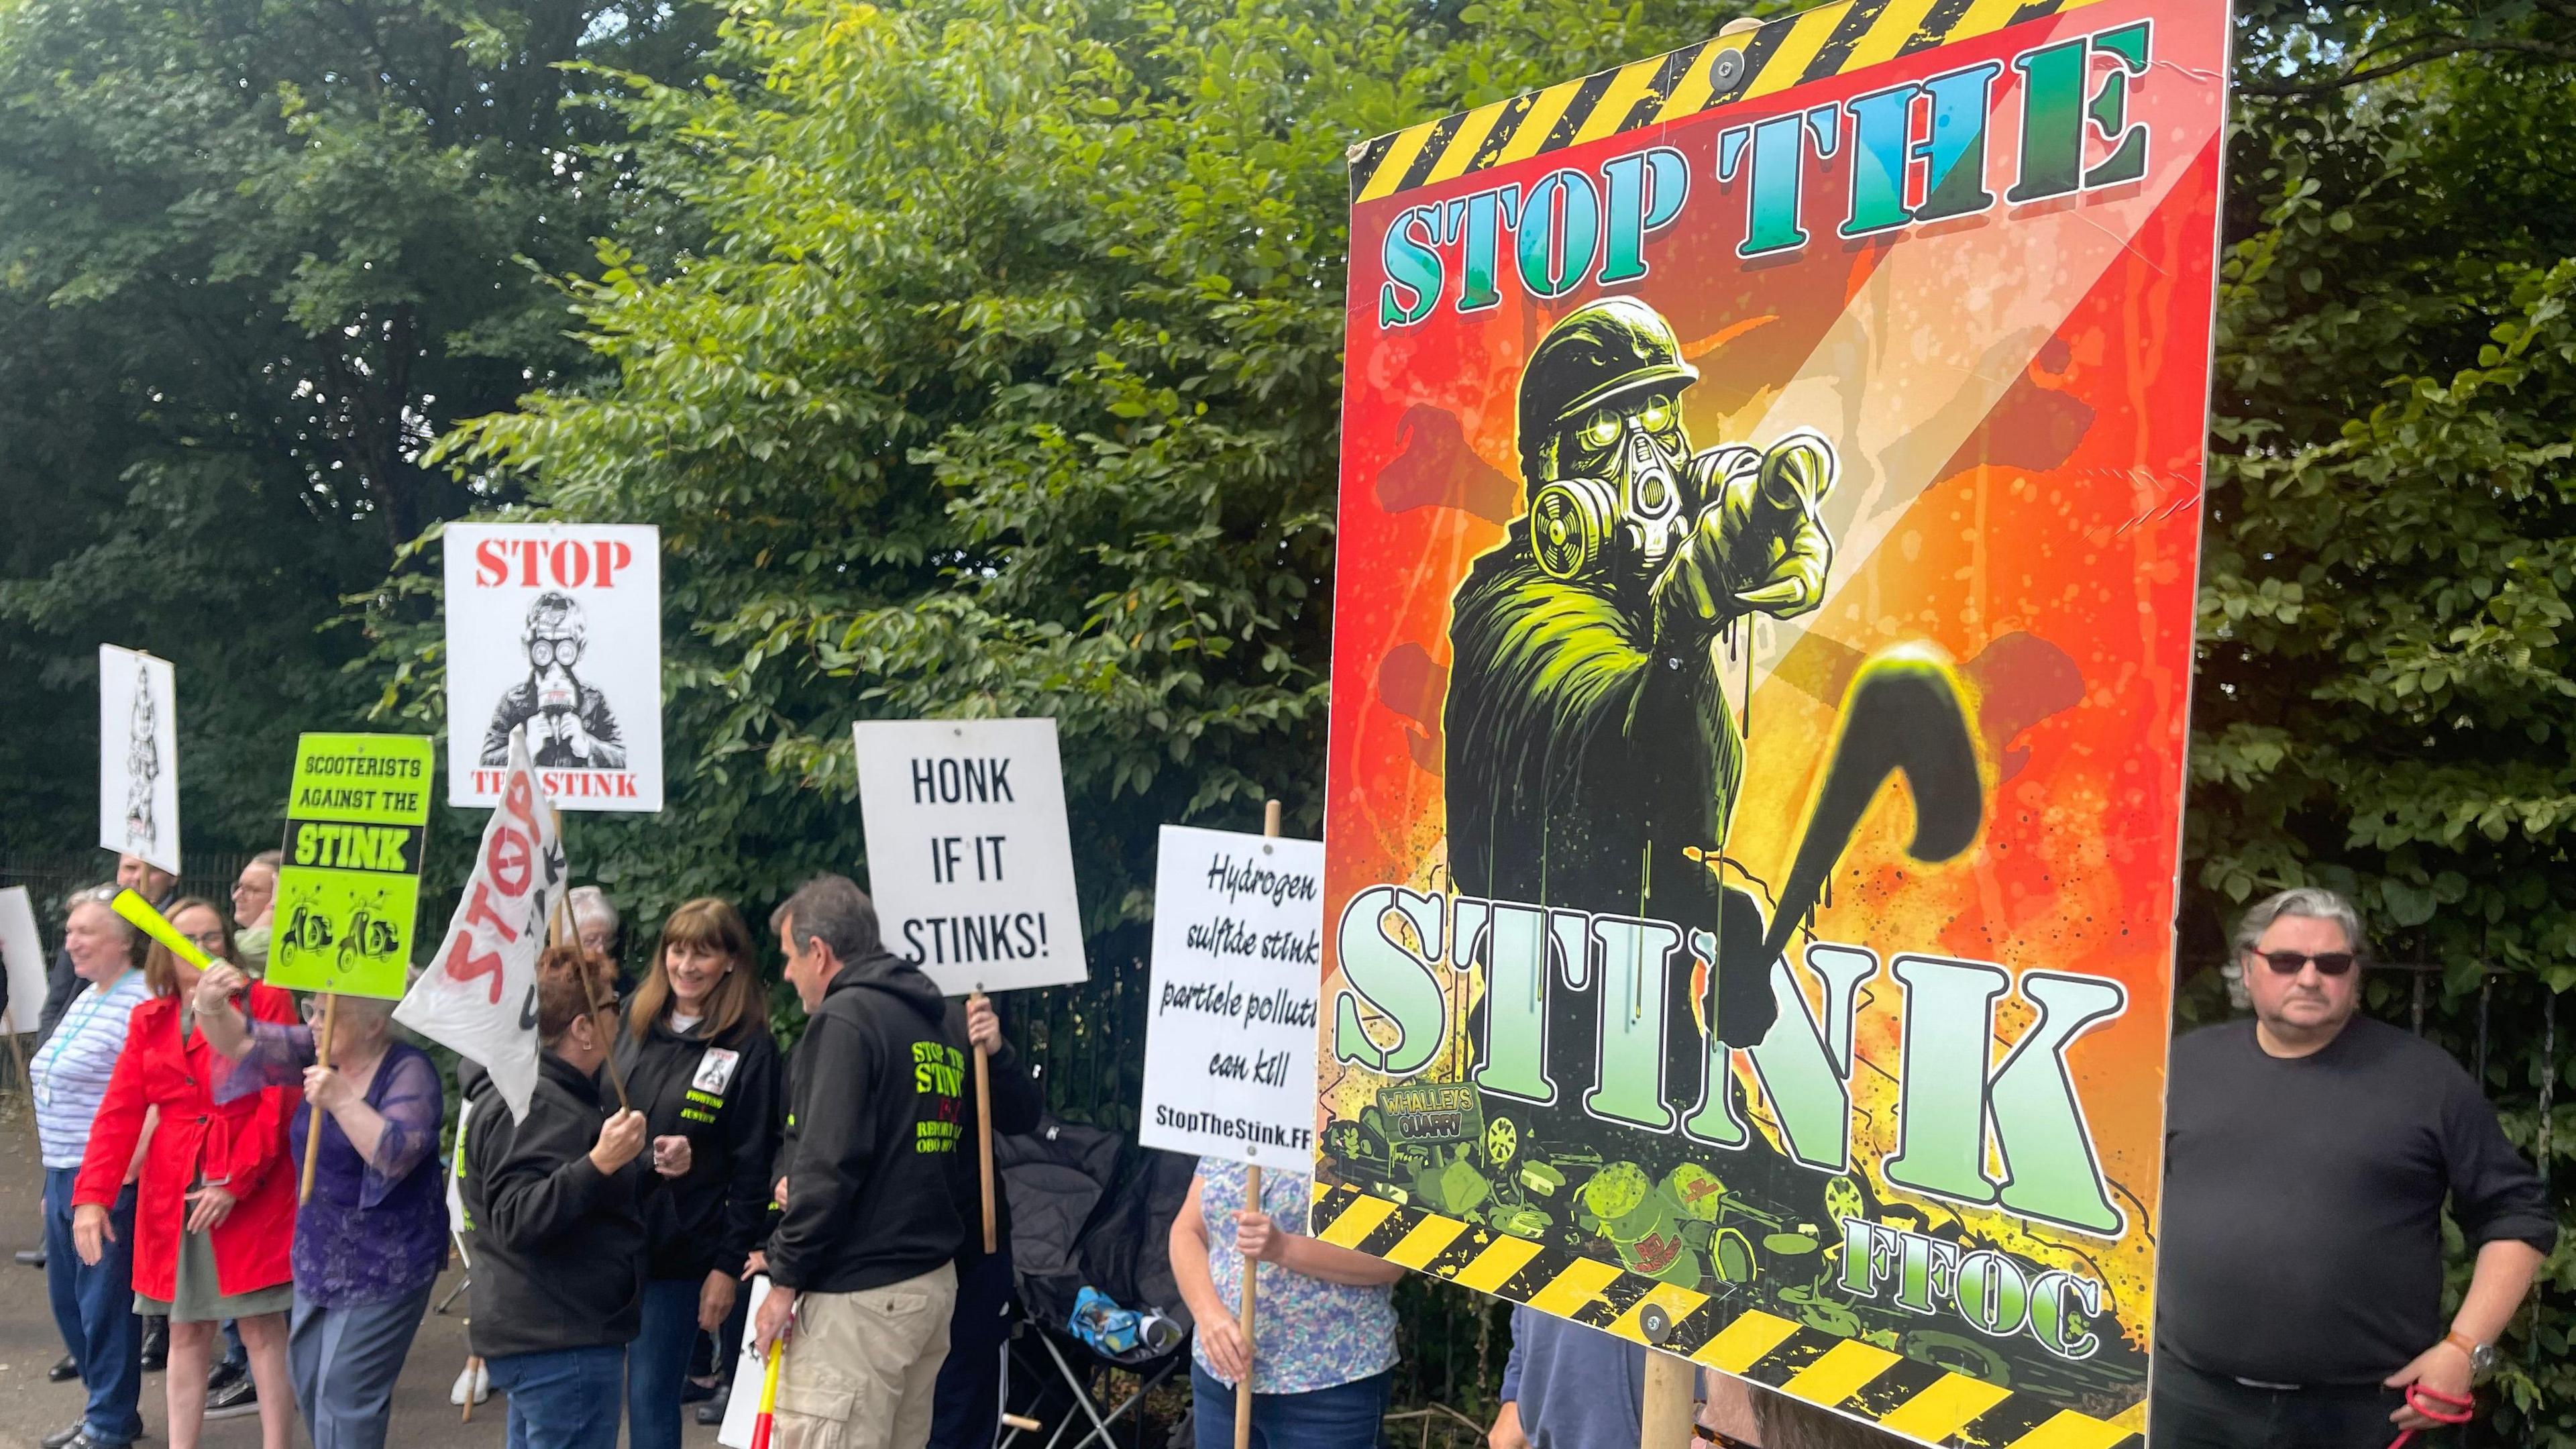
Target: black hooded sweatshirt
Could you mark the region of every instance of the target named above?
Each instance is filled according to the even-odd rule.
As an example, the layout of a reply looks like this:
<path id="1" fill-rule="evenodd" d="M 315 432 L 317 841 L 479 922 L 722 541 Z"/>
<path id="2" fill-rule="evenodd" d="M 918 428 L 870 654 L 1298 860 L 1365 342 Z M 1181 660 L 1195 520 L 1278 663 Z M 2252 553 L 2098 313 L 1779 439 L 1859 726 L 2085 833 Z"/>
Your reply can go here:
<path id="1" fill-rule="evenodd" d="M 828 985 L 790 1062 L 786 1124 L 794 1140 L 784 1157 L 790 1192 L 767 1245 L 772 1281 L 805 1293 L 855 1293 L 930 1273 L 955 1257 L 965 1235 L 951 1180 L 957 1155 L 974 1149 L 964 1138 L 968 1072 L 965 1040 L 947 1026 L 946 1004 L 934 983 L 910 963 L 883 952 L 845 966 Z"/>
<path id="2" fill-rule="evenodd" d="M 756 1016 L 740 1022 L 719 1040 L 705 1037 L 703 1022 L 680 1034 L 660 1020 L 652 1024 L 641 1042 L 622 1027 L 615 1046 L 615 1060 L 633 1106 L 647 1116 L 650 1136 L 685 1135 L 691 1142 L 690 1172 L 663 1184 L 648 1269 L 649 1278 L 701 1280 L 714 1270 L 737 1276 L 770 1227 L 771 1175 L 780 1092 L 778 1053 L 765 1021 Z"/>
<path id="3" fill-rule="evenodd" d="M 472 1351 L 483 1357 L 629 1343 L 638 1335 L 647 1237 L 644 1200 L 656 1195 L 648 1151 L 604 1176 L 588 1157 L 609 1111 L 599 1083 L 549 1052 L 540 1054 L 540 1072 L 526 1119 L 514 1122 L 508 1105 L 487 1075 L 472 1082 L 462 1195 L 471 1226 L 472 1313 L 468 1333 Z"/>

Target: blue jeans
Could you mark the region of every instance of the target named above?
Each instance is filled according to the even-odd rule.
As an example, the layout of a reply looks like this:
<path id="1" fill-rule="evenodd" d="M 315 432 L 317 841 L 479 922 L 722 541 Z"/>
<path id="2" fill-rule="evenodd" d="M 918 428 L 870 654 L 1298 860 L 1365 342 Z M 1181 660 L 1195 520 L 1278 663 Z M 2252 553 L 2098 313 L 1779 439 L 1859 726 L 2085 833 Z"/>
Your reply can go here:
<path id="1" fill-rule="evenodd" d="M 83 1265 L 74 1244 L 72 1195 L 79 1169 L 47 1168 L 43 1195 L 49 1300 L 58 1328 L 78 1367 L 88 1396 L 83 1421 L 89 1436 L 103 1445 L 126 1445 L 141 1436 L 143 1425 L 139 1412 L 141 1324 L 133 1312 L 132 1266 L 136 1189 L 126 1185 L 109 1212 L 113 1237 L 96 1266 Z"/>
<path id="2" fill-rule="evenodd" d="M 297 1292 L 294 1302 L 288 1347 L 289 1367 L 296 1399 L 315 1449 L 384 1449 L 390 1418 L 392 1393 L 432 1293 L 426 1285 L 403 1298 L 387 1303 L 323 1307 Z"/>
<path id="3" fill-rule="evenodd" d="M 1302 1393 L 1254 1394 L 1250 1440 L 1255 1449 L 1376 1449 L 1390 1390 L 1392 1369 L 1360 1380 Z M 1193 1362 L 1192 1377 L 1195 1449 L 1233 1449 L 1236 1391 Z"/>
<path id="4" fill-rule="evenodd" d="M 492 1388 L 509 1396 L 506 1449 L 617 1449 L 625 1348 L 617 1344 L 499 1356 L 487 1361 Z"/>
<path id="5" fill-rule="evenodd" d="M 681 1390 L 698 1331 L 697 1310 L 703 1278 L 649 1280 L 644 1285 L 639 1336 L 625 1350 L 625 1401 L 630 1449 L 679 1449 L 681 1434 Z"/>

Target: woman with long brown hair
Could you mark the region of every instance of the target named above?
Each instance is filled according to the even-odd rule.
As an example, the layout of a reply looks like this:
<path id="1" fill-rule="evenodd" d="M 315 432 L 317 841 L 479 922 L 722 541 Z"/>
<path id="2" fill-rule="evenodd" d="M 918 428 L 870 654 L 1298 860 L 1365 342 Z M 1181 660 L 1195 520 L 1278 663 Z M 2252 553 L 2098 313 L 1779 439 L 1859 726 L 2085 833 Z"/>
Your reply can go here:
<path id="1" fill-rule="evenodd" d="M 675 1449 L 679 1443 L 682 1382 L 698 1330 L 719 1331 L 731 1314 L 744 1261 L 766 1233 L 779 1092 L 778 1054 L 768 1023 L 768 993 L 757 971 L 752 936 L 741 914 L 722 899 L 700 898 L 685 902 L 666 918 L 646 976 L 629 999 L 614 1058 L 635 1108 L 646 1115 L 650 1137 L 685 1135 L 691 1143 L 690 1169 L 664 1185 L 669 1222 L 657 1226 L 644 1296 L 641 1330 L 627 1351 L 628 1436 L 632 1449 Z"/>
<path id="2" fill-rule="evenodd" d="M 287 1312 L 294 1296 L 290 1258 L 296 1209 L 296 1172 L 285 1151 L 290 1092 L 278 1087 L 219 1102 L 214 1090 L 228 1065 L 197 1022 L 192 995 L 202 973 L 156 942 L 145 960 L 151 998 L 137 1008 L 90 1138 L 73 1196 L 75 1245 L 85 1263 L 100 1261 L 112 1228 L 111 1212 L 151 1107 L 161 1109 L 143 1159 L 132 1244 L 135 1312 L 167 1314 L 171 1336 L 165 1384 L 171 1449 L 195 1449 L 204 1421 L 208 1377 L 221 1321 L 235 1320 L 249 1355 L 266 1449 L 288 1449 L 295 1414 L 287 1365 Z M 167 920 L 211 957 L 230 962 L 236 950 L 231 930 L 212 903 L 188 897 L 167 910 Z M 291 1024 L 298 1013 L 283 990 L 252 982 L 240 1008 L 257 1020 Z"/>

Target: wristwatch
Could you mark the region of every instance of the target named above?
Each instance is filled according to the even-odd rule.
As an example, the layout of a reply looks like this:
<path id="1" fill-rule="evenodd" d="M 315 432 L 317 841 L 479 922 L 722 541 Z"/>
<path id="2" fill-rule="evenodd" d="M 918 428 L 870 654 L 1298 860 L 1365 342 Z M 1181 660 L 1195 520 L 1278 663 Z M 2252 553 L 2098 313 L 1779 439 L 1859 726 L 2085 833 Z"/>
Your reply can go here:
<path id="1" fill-rule="evenodd" d="M 2460 1349 L 2469 1359 L 2475 1374 L 2484 1375 L 2492 1371 L 2497 1361 L 2496 1346 L 2491 1342 L 2482 1343 L 2455 1329 L 2445 1334 L 2444 1342 Z"/>

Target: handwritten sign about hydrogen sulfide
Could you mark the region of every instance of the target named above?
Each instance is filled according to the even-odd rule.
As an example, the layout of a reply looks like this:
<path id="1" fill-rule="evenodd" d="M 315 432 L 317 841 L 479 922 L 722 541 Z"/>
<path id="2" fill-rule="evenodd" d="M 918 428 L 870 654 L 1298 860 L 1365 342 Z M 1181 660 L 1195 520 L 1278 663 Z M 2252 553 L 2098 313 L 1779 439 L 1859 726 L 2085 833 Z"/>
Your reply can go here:
<path id="1" fill-rule="evenodd" d="M 1151 1011 L 1145 1063 L 1141 1139 L 1146 1146 L 1267 1166 L 1306 1170 L 1313 1145 L 1318 999 L 1321 975 L 1323 846 L 1319 843 L 1167 825 L 1160 831 L 1151 968 Z"/>
<path id="2" fill-rule="evenodd" d="M 1083 981 L 1087 975 L 1054 720 L 861 721 L 854 726 L 869 880 L 889 951 L 914 961 L 947 993 L 987 992 Z"/>
<path id="3" fill-rule="evenodd" d="M 428 737 L 309 733 L 300 737 L 290 792 L 266 981 L 282 988 L 392 999 L 404 994 L 418 904 L 419 874 L 432 795 L 433 751 Z"/>

